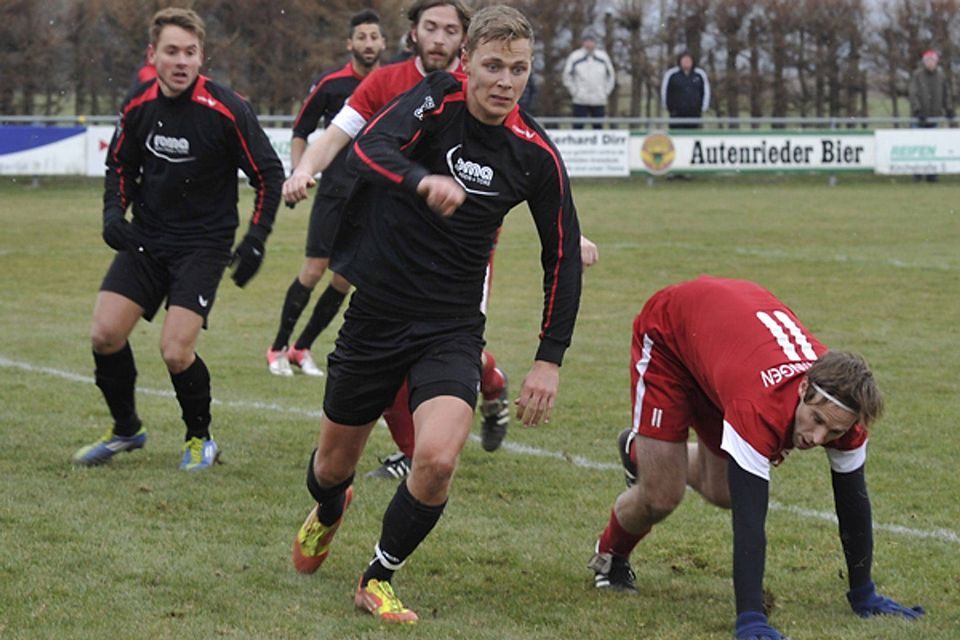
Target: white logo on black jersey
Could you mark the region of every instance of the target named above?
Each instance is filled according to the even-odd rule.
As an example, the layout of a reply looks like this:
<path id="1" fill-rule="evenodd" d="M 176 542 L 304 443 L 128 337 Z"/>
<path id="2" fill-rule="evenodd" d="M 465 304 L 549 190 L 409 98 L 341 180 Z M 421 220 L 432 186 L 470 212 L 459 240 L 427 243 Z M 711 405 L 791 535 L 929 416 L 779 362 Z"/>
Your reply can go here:
<path id="1" fill-rule="evenodd" d="M 414 115 L 417 119 L 422 121 L 425 112 L 430 111 L 436 108 L 436 104 L 431 95 L 427 95 L 424 100 L 421 106 L 414 111 Z"/>
<path id="2" fill-rule="evenodd" d="M 494 176 L 494 171 L 490 166 L 467 160 L 457 155 L 462 145 L 458 144 L 449 150 L 446 155 L 448 167 L 452 176 L 467 193 L 483 196 L 498 196 L 499 192 L 471 188 L 468 184 L 483 187 L 491 186 Z"/>
<path id="3" fill-rule="evenodd" d="M 146 148 L 157 157 L 164 159 L 170 162 L 177 163 L 189 162 L 196 159 L 190 155 L 190 142 L 186 138 L 161 135 L 155 132 L 151 132 L 146 141 Z"/>

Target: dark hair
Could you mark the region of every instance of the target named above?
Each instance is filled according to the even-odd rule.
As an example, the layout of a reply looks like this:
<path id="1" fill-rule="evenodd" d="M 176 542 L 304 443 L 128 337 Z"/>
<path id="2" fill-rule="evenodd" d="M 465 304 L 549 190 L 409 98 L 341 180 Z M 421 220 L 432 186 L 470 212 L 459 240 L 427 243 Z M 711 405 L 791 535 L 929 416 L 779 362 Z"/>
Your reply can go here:
<path id="1" fill-rule="evenodd" d="M 689 50 L 683 50 L 676 56 L 676 62 L 677 66 L 681 66 L 681 62 L 682 58 L 686 57 L 690 57 L 692 62 L 692 66 L 696 68 L 696 59 L 693 55 Z"/>
<path id="2" fill-rule="evenodd" d="M 379 15 L 374 11 L 370 9 L 365 9 L 353 15 L 350 20 L 348 38 L 352 37 L 354 33 L 354 29 L 358 26 L 365 24 L 375 24 L 380 26 L 381 35 L 383 32 Z"/>
<path id="3" fill-rule="evenodd" d="M 197 36 L 202 50 L 205 40 L 205 23 L 195 11 L 189 9 L 171 7 L 154 13 L 149 31 L 150 43 L 155 46 L 164 27 L 170 25 L 179 27 Z"/>
<path id="4" fill-rule="evenodd" d="M 473 11 L 460 0 L 416 0 L 409 8 L 406 13 L 407 17 L 413 25 L 417 24 L 423 12 L 429 9 L 440 6 L 452 6 L 457 12 L 465 32 L 469 27 Z"/>
<path id="5" fill-rule="evenodd" d="M 821 393 L 813 387 L 816 385 L 857 414 L 858 421 L 865 429 L 883 413 L 883 400 L 868 364 L 861 355 L 842 351 L 829 351 L 816 360 L 806 374 L 810 383 L 804 395 L 803 401 L 810 404 Z M 828 402 L 829 398 L 823 398 L 821 402 Z"/>

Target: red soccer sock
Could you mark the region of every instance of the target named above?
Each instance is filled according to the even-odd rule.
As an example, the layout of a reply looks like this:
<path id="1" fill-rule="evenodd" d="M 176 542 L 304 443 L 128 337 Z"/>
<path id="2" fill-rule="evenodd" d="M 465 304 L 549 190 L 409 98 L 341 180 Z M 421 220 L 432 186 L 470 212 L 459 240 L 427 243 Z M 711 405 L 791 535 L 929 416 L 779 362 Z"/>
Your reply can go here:
<path id="1" fill-rule="evenodd" d="M 606 528 L 599 539 L 598 548 L 598 552 L 603 553 L 611 553 L 623 557 L 629 557 L 635 547 L 639 542 L 643 538 L 649 533 L 650 528 L 639 534 L 634 534 L 627 531 L 620 524 L 616 516 L 615 510 L 611 510 L 611 514 L 609 522 Z"/>
<path id="2" fill-rule="evenodd" d="M 484 400 L 492 400 L 498 398 L 501 394 L 506 383 L 506 378 L 502 371 L 496 367 L 496 361 L 492 354 L 484 350 L 483 355 L 482 375 L 481 379 L 480 390 Z"/>
<path id="3" fill-rule="evenodd" d="M 408 399 L 409 395 L 408 387 L 406 380 L 398 391 L 393 404 L 384 411 L 383 416 L 393 439 L 402 453 L 412 460 L 414 451 L 415 433 L 413 419 L 409 407 Z"/>

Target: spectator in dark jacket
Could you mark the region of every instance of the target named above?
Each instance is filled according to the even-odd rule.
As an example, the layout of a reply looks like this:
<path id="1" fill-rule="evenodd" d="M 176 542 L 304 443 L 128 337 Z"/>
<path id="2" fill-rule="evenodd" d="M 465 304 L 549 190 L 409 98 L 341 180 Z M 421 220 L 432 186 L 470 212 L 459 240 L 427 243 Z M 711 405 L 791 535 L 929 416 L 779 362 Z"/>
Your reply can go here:
<path id="1" fill-rule="evenodd" d="M 685 119 L 699 119 L 709 107 L 710 99 L 710 87 L 708 77 L 702 69 L 697 67 L 691 53 L 684 51 L 678 56 L 677 65 L 667 70 L 663 77 L 661 87 L 661 98 L 663 106 L 671 118 L 670 128 L 698 128 L 702 126 L 699 122 L 682 121 Z"/>
<path id="2" fill-rule="evenodd" d="M 922 63 L 911 75 L 908 92 L 912 116 L 915 120 L 915 126 L 922 128 L 932 128 L 937 126 L 937 122 L 930 120 L 933 118 L 954 117 L 952 97 L 945 73 L 938 65 L 939 61 L 939 53 L 931 48 L 923 54 Z M 939 178 L 935 173 L 926 175 L 927 181 L 934 182 Z M 914 180 L 919 181 L 924 177 L 916 174 Z"/>

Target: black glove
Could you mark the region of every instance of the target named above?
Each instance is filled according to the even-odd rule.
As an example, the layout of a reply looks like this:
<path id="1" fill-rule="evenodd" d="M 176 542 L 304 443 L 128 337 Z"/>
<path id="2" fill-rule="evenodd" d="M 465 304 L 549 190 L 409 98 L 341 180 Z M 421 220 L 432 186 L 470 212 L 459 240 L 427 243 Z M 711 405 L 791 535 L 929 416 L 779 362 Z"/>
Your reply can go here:
<path id="1" fill-rule="evenodd" d="M 238 287 L 244 287 L 253 277 L 261 266 L 265 252 L 264 244 L 261 240 L 251 235 L 247 234 L 236 248 L 231 261 L 232 278 Z"/>
<path id="2" fill-rule="evenodd" d="M 131 250 L 135 248 L 135 244 L 130 223 L 126 220 L 122 213 L 104 213 L 104 223 L 102 233 L 102 237 L 106 244 L 117 251 Z"/>

